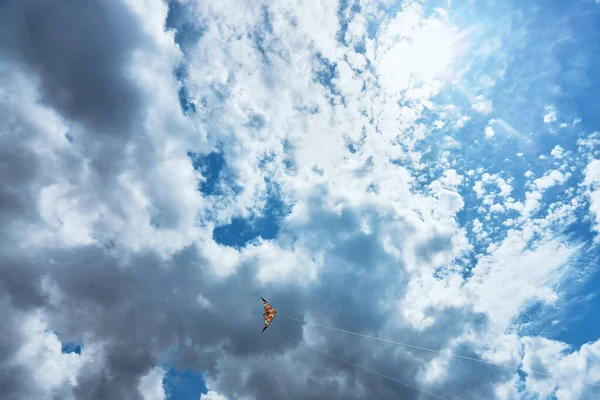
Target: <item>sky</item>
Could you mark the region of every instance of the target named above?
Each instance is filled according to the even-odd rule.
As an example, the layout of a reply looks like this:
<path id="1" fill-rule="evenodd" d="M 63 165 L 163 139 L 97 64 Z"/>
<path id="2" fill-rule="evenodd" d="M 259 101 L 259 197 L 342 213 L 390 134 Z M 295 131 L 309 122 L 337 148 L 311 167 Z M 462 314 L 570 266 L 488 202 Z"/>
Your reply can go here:
<path id="1" fill-rule="evenodd" d="M 0 389 L 0 400 L 27 399 L 242 400 L 267 399 L 497 399 L 564 400 L 600 398 L 600 264 L 600 117 L 596 96 L 600 89 L 600 5 L 598 1 L 347 0 L 277 1 L 219 0 L 10 0 L 0 3 Z M 279 313 L 264 334 L 261 295 L 274 306 Z"/>

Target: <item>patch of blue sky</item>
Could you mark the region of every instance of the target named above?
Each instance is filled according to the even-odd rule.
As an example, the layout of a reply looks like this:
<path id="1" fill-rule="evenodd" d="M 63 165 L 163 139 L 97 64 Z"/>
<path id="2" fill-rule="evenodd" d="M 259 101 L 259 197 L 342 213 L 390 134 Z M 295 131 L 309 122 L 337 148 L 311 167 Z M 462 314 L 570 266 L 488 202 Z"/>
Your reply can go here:
<path id="1" fill-rule="evenodd" d="M 519 369 L 516 372 L 518 376 L 518 380 L 515 383 L 515 387 L 519 393 L 521 400 L 532 400 L 531 395 L 526 392 L 526 381 L 527 375 L 524 371 Z"/>
<path id="2" fill-rule="evenodd" d="M 182 81 L 188 77 L 188 72 L 186 66 L 183 64 L 181 64 L 177 66 L 177 67 L 174 71 L 175 78 L 179 81 Z"/>
<path id="3" fill-rule="evenodd" d="M 351 0 L 341 0 L 338 7 L 337 14 L 338 19 L 340 28 L 336 35 L 337 40 L 344 45 L 349 45 L 345 39 L 346 33 L 348 28 L 349 22 L 353 17 L 355 15 L 361 11 L 361 7 L 358 3 Z"/>
<path id="4" fill-rule="evenodd" d="M 592 2 L 574 2 L 541 7 L 529 14 L 528 35 L 507 69 L 505 80 L 496 85 L 491 96 L 495 111 L 501 110 L 504 115 L 512 115 L 510 123 L 525 134 L 532 132 L 530 151 L 525 157 L 530 159 L 526 166 L 513 166 L 514 172 L 532 171 L 537 179 L 550 169 L 557 169 L 564 163 L 574 167 L 571 178 L 563 184 L 552 187 L 544 193 L 537 216 L 547 213 L 549 204 L 559 200 L 565 202 L 581 192 L 567 193 L 565 189 L 574 188 L 583 178 L 583 172 L 587 159 L 577 154 L 577 138 L 584 138 L 600 125 L 600 118 L 594 107 L 593 99 L 600 88 L 600 80 L 592 68 L 600 59 L 600 46 L 595 39 L 600 33 L 600 27 L 592 21 L 598 21 L 600 9 Z M 588 210 L 585 206 L 577 210 L 575 222 L 566 226 L 554 226 L 556 230 L 564 232 L 572 243 L 580 243 L 582 250 L 569 262 L 574 275 L 561 282 L 561 297 L 554 306 L 534 301 L 515 320 L 521 334 L 538 335 L 565 342 L 576 347 L 597 339 L 600 325 L 594 312 L 600 305 L 598 289 L 600 285 L 600 274 L 597 270 L 600 253 L 594 244 Z M 557 145 L 572 153 L 563 159 L 553 160 L 549 153 Z M 546 105 L 554 106 L 556 120 L 551 119 L 545 125 L 542 118 L 548 111 Z M 514 181 L 513 188 L 522 192 L 522 185 Z M 532 3 L 522 2 L 520 7 L 529 7 Z M 581 123 L 574 126 L 573 121 L 581 117 Z M 540 155 L 547 156 L 547 160 L 539 160 Z"/>
<path id="5" fill-rule="evenodd" d="M 198 24 L 198 21 L 192 18 L 192 10 L 189 5 L 184 2 L 170 0 L 168 3 L 169 9 L 166 20 L 166 30 L 175 30 L 175 41 L 185 53 L 198 42 L 204 33 L 205 29 L 203 26 Z"/>
<path id="6" fill-rule="evenodd" d="M 501 173 L 512 164 L 506 160 L 516 158 L 515 145 L 519 145 L 514 137 L 507 136 L 501 140 L 486 140 L 484 132 L 490 117 L 471 115 L 471 120 L 462 128 L 457 130 L 452 126 L 447 125 L 437 131 L 429 132 L 425 139 L 416 144 L 415 150 L 421 153 L 424 159 L 432 168 L 422 172 L 429 173 L 433 171 L 438 173 L 446 168 L 436 162 L 440 157 L 441 153 L 448 151 L 448 160 L 456 170 L 460 169 L 465 172 L 472 169 L 485 168 L 485 172 L 492 174 Z M 471 106 L 466 102 L 459 102 L 450 92 L 444 92 L 439 95 L 437 100 L 442 104 L 455 105 L 468 110 Z M 438 112 L 424 111 L 422 120 L 432 124 L 439 116 Z"/>
<path id="7" fill-rule="evenodd" d="M 562 78 L 573 74 L 567 57 L 556 57 L 557 48 L 561 46 L 567 48 L 568 44 L 561 45 L 557 42 L 562 31 L 554 31 L 539 14 L 537 23 L 529 22 L 530 33 L 524 36 L 526 42 L 513 45 L 509 44 L 509 51 L 504 60 L 492 57 L 487 63 L 476 63 L 484 66 L 479 69 L 471 68 L 471 72 L 465 74 L 464 79 L 467 83 L 461 88 L 448 89 L 437 98 L 448 98 L 447 104 L 454 104 L 464 109 L 469 109 L 469 99 L 480 92 L 473 91 L 469 86 L 475 86 L 477 80 L 486 74 L 492 75 L 499 68 L 505 67 L 505 75 L 503 79 L 497 79 L 493 88 L 484 91 L 486 98 L 492 101 L 493 111 L 488 115 L 472 114 L 470 121 L 455 137 L 462 144 L 461 148 L 454 152 L 453 160 L 464 163 L 463 169 L 474 169 L 484 166 L 487 173 L 498 173 L 510 166 L 512 171 L 516 171 L 514 163 L 519 163 L 521 167 L 532 169 L 536 175 L 543 173 L 549 167 L 538 161 L 541 154 L 548 156 L 553 147 L 559 143 L 564 149 L 575 150 L 574 129 L 568 129 L 556 135 L 548 131 L 552 128 L 558 129 L 558 124 L 543 124 L 543 117 L 545 113 L 544 105 L 555 103 L 560 116 L 563 104 L 571 102 L 580 97 L 580 91 L 567 92 L 562 88 L 560 96 L 556 95 L 557 85 L 569 88 L 569 78 Z M 543 71 L 548 69 L 545 64 L 550 61 L 559 63 L 558 71 L 552 72 L 550 83 L 538 83 L 536 77 Z M 496 132 L 496 136 L 487 141 L 482 133 L 491 118 L 505 122 L 492 126 Z M 570 125 L 580 108 L 575 108 L 564 122 Z M 541 30 L 554 32 L 541 37 L 545 40 L 540 44 L 538 34 Z M 420 146 L 425 149 L 432 141 L 440 139 L 432 136 L 429 141 L 424 141 Z M 489 23 L 491 31 L 499 23 Z M 523 157 L 515 156 L 520 152 L 524 152 Z M 552 41 L 551 47 L 546 41 Z M 465 63 L 472 63 L 472 58 Z M 511 60 L 505 65 L 506 59 Z"/>
<path id="8" fill-rule="evenodd" d="M 180 65 L 175 71 L 175 76 L 181 85 L 178 92 L 178 96 L 180 105 L 182 112 L 186 115 L 192 114 L 197 112 L 197 107 L 191 99 L 188 90 L 186 86 L 186 79 L 188 75 L 185 65 Z"/>
<path id="9" fill-rule="evenodd" d="M 192 152 L 188 152 L 188 156 L 192 163 L 194 170 L 200 172 L 204 179 L 199 185 L 198 190 L 206 196 L 213 196 L 232 195 L 239 194 L 242 189 L 236 182 L 235 177 L 229 170 L 223 153 L 220 149 L 206 154 L 201 154 Z"/>
<path id="10" fill-rule="evenodd" d="M 64 353 L 70 353 L 81 354 L 83 347 L 83 342 L 79 341 L 68 341 L 66 342 L 61 342 L 61 352 Z"/>
<path id="11" fill-rule="evenodd" d="M 559 330 L 557 317 L 558 307 L 539 300 L 532 300 L 526 305 L 521 313 L 513 319 L 512 326 L 520 336 L 526 336 L 535 335 L 549 338 Z"/>
<path id="12" fill-rule="evenodd" d="M 453 164 L 454 168 L 465 172 L 482 168 L 489 174 L 497 174 L 506 176 L 505 171 L 509 168 L 514 170 L 515 166 L 526 167 L 527 160 L 516 155 L 520 152 L 525 152 L 526 143 L 520 138 L 516 137 L 501 126 L 491 124 L 496 133 L 493 138 L 486 138 L 484 133 L 489 121 L 495 117 L 494 113 L 487 115 L 482 115 L 470 112 L 470 120 L 461 128 L 457 130 L 451 125 L 447 125 L 437 131 L 428 134 L 425 140 L 418 143 L 414 150 L 421 152 L 427 160 L 434 161 L 439 159 L 440 153 L 448 150 L 451 142 L 444 138 L 448 137 L 456 141 L 457 145 L 451 149 L 448 155 L 449 162 Z M 455 90 L 448 88 L 438 95 L 437 101 L 441 104 L 458 106 L 469 113 L 471 106 L 468 100 Z M 439 112 L 424 112 L 424 119 L 431 123 L 438 118 Z M 446 143 L 446 148 L 439 145 Z"/>
<path id="13" fill-rule="evenodd" d="M 249 116 L 249 121 L 245 124 L 244 125 L 249 128 L 257 130 L 261 130 L 265 127 L 266 123 L 265 117 L 262 115 L 256 114 L 252 114 L 250 115 Z"/>
<path id="14" fill-rule="evenodd" d="M 329 100 L 331 105 L 334 105 L 334 98 L 340 97 L 344 103 L 344 99 L 336 88 L 333 81 L 337 76 L 337 65 L 326 58 L 322 54 L 318 53 L 314 58 L 315 69 L 313 71 L 313 81 L 322 85 L 329 93 Z"/>
<path id="15" fill-rule="evenodd" d="M 597 340 L 600 327 L 598 322 L 596 310 L 600 307 L 600 294 L 597 290 L 600 286 L 600 271 L 597 267 L 600 263 L 600 249 L 593 245 L 593 236 L 590 223 L 583 218 L 568 228 L 573 242 L 581 245 L 581 251 L 568 261 L 571 267 L 569 276 L 564 277 L 556 288 L 562 294 L 554 304 L 548 304 L 538 301 L 531 302 L 526 309 L 515 318 L 515 326 L 520 335 L 537 335 L 564 342 L 571 345 L 575 348 L 579 348 L 582 344 Z M 584 209 L 576 212 L 583 217 Z"/>
<path id="16" fill-rule="evenodd" d="M 477 255 L 487 254 L 487 246 L 491 243 L 500 243 L 506 238 L 508 231 L 511 227 L 503 224 L 507 219 L 518 219 L 519 212 L 512 210 L 507 210 L 497 213 L 488 213 L 487 209 L 482 213 L 479 209 L 482 204 L 482 199 L 478 198 L 472 187 L 474 181 L 458 187 L 458 191 L 464 200 L 464 207 L 456 214 L 459 225 L 465 227 L 473 247 L 471 255 L 463 260 L 457 260 L 457 264 L 464 268 L 463 276 L 466 280 L 471 274 L 471 270 L 477 263 Z M 548 190 L 542 198 L 542 204 L 535 216 L 542 217 L 546 215 L 548 211 L 547 206 L 550 202 L 570 197 L 561 195 L 566 186 L 557 186 Z M 488 237 L 483 240 L 476 239 L 476 234 L 473 230 L 473 222 L 476 218 L 483 223 L 483 227 Z M 513 191 L 512 195 L 523 201 L 525 189 L 521 179 L 516 179 L 511 186 L 518 189 Z M 494 201 L 501 204 L 505 201 L 499 194 L 499 189 L 494 184 L 485 186 L 486 194 L 494 194 Z M 521 172 L 512 169 L 505 171 L 499 174 L 507 178 L 512 174 L 522 175 L 523 169 Z M 439 177 L 441 172 L 426 180 L 426 184 Z M 468 168 L 457 167 L 458 172 L 464 174 Z M 564 229 L 564 226 L 558 226 L 559 229 Z M 483 163 L 487 167 L 489 163 Z M 483 170 L 489 171 L 488 167 Z"/>
<path id="17" fill-rule="evenodd" d="M 346 147 L 351 154 L 355 154 L 357 151 L 357 149 L 353 143 L 348 143 Z"/>
<path id="18" fill-rule="evenodd" d="M 244 247 L 253 240 L 260 237 L 264 240 L 274 239 L 279 232 L 282 220 L 291 212 L 291 207 L 285 204 L 280 195 L 279 191 L 275 185 L 271 183 L 269 192 L 263 209 L 257 215 L 253 215 L 249 218 L 234 217 L 229 224 L 216 227 L 213 232 L 213 239 L 218 243 L 239 249 Z"/>
<path id="19" fill-rule="evenodd" d="M 463 199 L 465 205 L 457 214 L 457 221 L 460 227 L 465 227 L 473 249 L 469 254 L 460 256 L 453 262 L 462 268 L 462 276 L 466 281 L 472 274 L 472 270 L 477 264 L 479 256 L 487 253 L 487 248 L 490 243 L 500 243 L 506 236 L 509 228 L 502 224 L 507 218 L 517 218 L 518 211 L 508 210 L 500 214 L 490 213 L 480 213 L 479 208 L 482 204 L 482 199 L 478 198 L 472 187 L 475 181 L 468 183 L 464 182 L 456 189 Z M 427 139 L 420 143 L 417 147 L 422 153 L 421 162 L 426 163 L 429 167 L 422 171 L 413 171 L 413 174 L 421 179 L 414 188 L 414 192 L 429 193 L 428 185 L 440 178 L 449 167 L 438 163 L 442 152 L 448 150 L 438 144 L 444 142 L 444 138 L 450 131 L 442 130 L 428 135 Z M 451 149 L 447 154 L 450 162 L 455 164 L 449 168 L 454 168 L 465 177 L 468 170 L 483 167 L 485 171 L 496 172 L 506 177 L 509 175 L 504 168 L 494 168 L 494 164 L 504 159 L 501 154 L 495 155 L 476 146 L 466 146 L 463 137 L 460 147 Z M 484 229 L 489 236 L 483 241 L 477 240 L 473 228 L 474 219 L 479 219 L 484 225 Z M 486 185 L 486 192 L 491 193 L 498 193 L 499 189 L 494 185 Z M 435 273 L 442 278 L 447 266 L 442 266 Z M 497 202 L 503 203 L 502 198 L 496 198 Z M 488 155 L 482 158 L 482 154 Z M 483 219 L 488 216 L 488 220 Z"/>
<path id="20" fill-rule="evenodd" d="M 364 124 L 361 129 L 361 135 L 359 139 L 357 140 L 351 140 L 353 139 L 347 136 L 345 138 L 346 147 L 348 151 L 352 154 L 356 154 L 356 152 L 360 150 L 364 145 L 365 141 L 367 137 L 366 131 L 366 127 Z M 368 123 L 373 124 L 372 120 Z"/>
<path id="21" fill-rule="evenodd" d="M 260 53 L 263 64 L 270 64 L 270 55 L 277 53 L 273 42 L 272 41 L 277 39 L 271 37 L 273 32 L 273 27 L 270 18 L 268 7 L 263 4 L 261 11 L 262 17 L 260 22 L 255 27 L 252 33 L 248 33 L 248 37 L 252 39 L 257 50 Z"/>
<path id="22" fill-rule="evenodd" d="M 594 101 L 600 88 L 600 82 L 597 66 L 600 61 L 600 43 L 596 40 L 600 32 L 600 26 L 597 22 L 600 17 L 600 7 L 593 1 L 580 1 L 571 2 L 553 2 L 550 7 L 540 7 L 539 31 L 558 32 L 552 38 L 554 55 L 553 62 L 558 66 L 558 72 L 554 78 L 560 90 L 555 91 L 556 98 L 560 103 L 558 110 L 571 116 L 581 116 L 596 129 L 600 124 L 600 116 Z"/>
<path id="23" fill-rule="evenodd" d="M 292 175 L 295 174 L 297 166 L 294 159 L 294 148 L 292 142 L 287 139 L 284 139 L 282 144 L 285 155 L 283 159 L 283 164 L 287 173 Z"/>
<path id="24" fill-rule="evenodd" d="M 179 370 L 171 367 L 163 377 L 163 387 L 164 387 L 167 400 L 188 400 L 192 399 L 196 400 L 208 392 L 206 386 L 206 385 L 201 373 L 193 370 Z"/>
<path id="25" fill-rule="evenodd" d="M 440 17 L 440 12 L 444 12 L 443 10 L 451 11 L 455 9 L 456 0 L 452 1 L 452 5 L 453 6 L 449 7 L 449 0 L 430 0 L 421 2 L 420 6 L 423 12 L 424 18 L 435 17 Z M 405 2 L 401 1 L 398 1 L 388 8 L 388 15 L 391 17 L 395 17 L 397 13 L 401 11 L 403 6 L 406 9 Z M 458 1 L 459 4 L 461 0 Z"/>
<path id="26" fill-rule="evenodd" d="M 574 224 L 570 224 L 567 228 L 561 227 L 571 243 L 579 245 L 581 250 L 568 262 L 570 266 L 569 275 L 563 278 L 556 289 L 561 293 L 559 299 L 553 304 L 547 304 L 540 302 L 532 302 L 520 315 L 515 318 L 515 324 L 518 329 L 518 333 L 522 335 L 537 335 L 565 342 L 577 348 L 581 345 L 598 339 L 598 333 L 600 329 L 596 311 L 600 305 L 600 294 L 597 290 L 600 286 L 600 271 L 597 267 L 600 263 L 600 250 L 597 245 L 593 244 L 593 233 L 591 229 L 591 222 L 586 208 L 583 207 L 575 211 L 577 219 Z"/>
<path id="27" fill-rule="evenodd" d="M 311 115 L 315 115 L 319 113 L 321 108 L 317 105 L 303 105 L 301 106 L 296 106 L 294 109 L 299 112 L 304 113 Z"/>
<path id="28" fill-rule="evenodd" d="M 600 271 L 596 271 L 577 292 L 579 293 L 573 293 L 567 305 L 561 311 L 561 316 L 558 327 L 551 337 L 569 344 L 577 348 L 583 344 L 598 340 L 600 326 L 598 319 L 597 311 L 600 307 L 600 293 L 597 292 L 600 285 Z M 591 257 L 586 257 L 587 261 L 597 266 L 600 264 L 600 255 L 597 249 Z"/>
<path id="29" fill-rule="evenodd" d="M 367 37 L 372 40 L 375 40 L 380 29 L 382 22 L 381 20 L 375 19 L 368 19 L 367 22 Z"/>
<path id="30" fill-rule="evenodd" d="M 522 133 L 540 133 L 538 121 L 543 117 L 545 104 L 554 104 L 567 123 L 571 123 L 578 114 L 589 115 L 597 125 L 600 120 L 589 101 L 599 88 L 600 82 L 596 79 L 590 79 L 591 69 L 599 59 L 600 46 L 595 39 L 600 29 L 593 21 L 597 20 L 600 11 L 593 2 L 553 3 L 543 7 L 531 1 L 513 2 L 497 6 L 504 8 L 496 13 L 488 8 L 487 14 L 482 10 L 468 20 L 464 21 L 465 26 L 478 22 L 486 25 L 478 45 L 485 46 L 490 35 L 502 37 L 504 50 L 495 55 L 486 54 L 484 59 L 473 60 L 471 71 L 473 78 L 486 74 L 492 75 L 504 69 L 504 78 L 496 80 L 497 84 L 486 94 L 493 101 L 497 119 L 501 118 Z M 520 25 L 525 25 L 525 30 L 513 32 L 497 19 L 504 11 Z"/>
<path id="31" fill-rule="evenodd" d="M 73 353 L 77 354 L 81 354 L 84 347 L 84 343 L 81 339 L 67 338 L 62 332 L 54 331 L 50 331 L 55 334 L 61 344 L 61 352 L 66 354 Z"/>
<path id="32" fill-rule="evenodd" d="M 394 2 L 381 2 L 378 6 L 379 10 L 384 12 L 387 18 L 389 19 L 393 19 L 397 14 L 403 10 L 404 6 L 404 2 L 400 0 L 398 0 Z"/>
<path id="33" fill-rule="evenodd" d="M 596 311 L 600 305 L 600 271 L 598 267 L 600 263 L 600 248 L 593 244 L 593 234 L 591 230 L 591 224 L 586 208 L 575 211 L 578 217 L 577 223 L 571 225 L 565 232 L 571 237 L 569 241 L 581 245 L 581 251 L 569 261 L 571 267 L 569 276 L 564 277 L 557 288 L 561 291 L 561 296 L 554 305 L 532 302 L 515 320 L 521 334 L 538 335 L 552 339 L 562 341 L 577 348 L 581 345 L 598 339 L 598 333 L 600 329 Z"/>
<path id="34" fill-rule="evenodd" d="M 593 243 L 595 234 L 593 230 L 593 216 L 589 210 L 589 200 L 586 195 L 579 198 L 583 205 L 574 211 L 574 218 L 576 219 L 576 223 L 566 226 L 563 233 L 573 242 L 582 242 L 589 243 L 589 249 L 595 247 L 591 244 Z"/>
<path id="35" fill-rule="evenodd" d="M 278 186 L 265 177 L 268 189 L 263 209 L 247 218 L 235 216 L 228 224 L 217 226 L 213 232 L 213 238 L 218 243 L 237 248 L 241 248 L 251 241 L 259 237 L 265 240 L 273 239 L 277 236 L 282 220 L 292 210 L 282 200 Z M 201 173 L 204 179 L 200 184 L 198 190 L 207 196 L 218 196 L 237 195 L 242 189 L 235 182 L 235 178 L 228 170 L 226 160 L 221 150 L 204 155 L 190 152 L 188 154 L 195 170 Z M 259 130 L 265 121 L 258 116 L 249 123 L 255 128 Z M 259 168 L 265 168 L 267 163 L 271 162 L 273 157 L 266 156 L 259 164 Z M 292 150 L 289 144 L 284 143 L 284 148 L 288 154 Z"/>
<path id="36" fill-rule="evenodd" d="M 206 28 L 193 17 L 193 10 L 188 4 L 177 1 L 169 1 L 169 10 L 167 16 L 165 25 L 167 30 L 171 30 L 175 32 L 174 39 L 179 46 L 186 57 L 192 47 L 197 44 L 204 34 Z M 185 56 L 181 63 L 177 67 L 174 72 L 175 77 L 180 84 L 178 95 L 181 109 L 184 115 L 188 115 L 195 114 L 198 110 L 198 104 L 191 98 L 187 84 L 188 73 Z M 220 93 L 217 87 L 216 93 L 218 97 Z"/>

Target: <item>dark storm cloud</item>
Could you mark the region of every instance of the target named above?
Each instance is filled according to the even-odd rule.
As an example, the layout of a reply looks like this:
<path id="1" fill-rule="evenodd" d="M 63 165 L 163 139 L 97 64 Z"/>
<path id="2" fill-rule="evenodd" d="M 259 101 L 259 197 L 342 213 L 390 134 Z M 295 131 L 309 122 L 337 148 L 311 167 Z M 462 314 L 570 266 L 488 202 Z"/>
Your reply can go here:
<path id="1" fill-rule="evenodd" d="M 0 315 L 2 315 L 2 324 L 0 324 L 0 399 L 16 398 L 26 391 L 27 377 L 27 371 L 20 366 L 11 365 L 8 361 L 12 358 L 23 343 L 20 333 L 16 328 L 18 325 L 18 313 L 13 310 L 6 297 L 2 295 L 0 298 Z"/>
<path id="2" fill-rule="evenodd" d="M 38 160 L 33 152 L 29 149 L 14 142 L 12 135 L 2 135 L 0 139 L 0 221 L 1 225 L 0 230 L 6 229 L 8 221 L 12 219 L 17 215 L 23 218 L 32 213 L 32 211 L 29 207 L 34 194 L 26 184 L 37 179 L 40 166 Z M 0 117 L 4 114 L 0 112 Z"/>
<path id="3" fill-rule="evenodd" d="M 88 0 L 84 1 L 71 0 L 21 1 L 8 0 L 0 3 L 0 68 L 10 77 L 17 69 L 32 78 L 39 91 L 41 102 L 49 106 L 65 119 L 75 147 L 81 150 L 95 173 L 89 178 L 92 185 L 106 189 L 98 194 L 109 197 L 115 176 L 122 170 L 124 163 L 123 150 L 133 134 L 142 134 L 145 103 L 141 90 L 131 78 L 131 58 L 134 52 L 152 45 L 142 33 L 139 21 L 124 3 L 117 1 Z M 10 212 L 21 217 L 32 210 L 23 197 L 37 195 L 22 182 L 40 182 L 40 177 L 56 180 L 56 176 L 49 178 L 48 165 L 42 165 L 25 139 L 33 136 L 38 128 L 27 123 L 25 115 L 9 115 L 13 121 L 6 133 L 13 137 L 11 145 L 18 149 L 3 146 L 0 174 L 11 179 L 0 184 L 0 202 L 3 215 Z M 77 173 L 81 168 L 81 161 L 62 153 L 58 159 L 65 164 L 60 170 L 61 175 Z M 7 99 L 21 95 L 9 91 L 4 93 Z M 56 165 L 50 165 L 51 171 L 56 172 Z M 6 110 L 0 110 L 0 115 L 7 114 Z"/>
<path id="4" fill-rule="evenodd" d="M 9 0 L 0 4 L 0 52 L 3 58 L 20 63 L 23 67 L 39 76 L 43 101 L 54 107 L 66 117 L 81 122 L 101 133 L 126 134 L 141 108 L 141 95 L 127 76 L 125 66 L 134 49 L 139 46 L 142 40 L 138 22 L 124 4 L 114 1 L 88 0 L 19 1 Z"/>

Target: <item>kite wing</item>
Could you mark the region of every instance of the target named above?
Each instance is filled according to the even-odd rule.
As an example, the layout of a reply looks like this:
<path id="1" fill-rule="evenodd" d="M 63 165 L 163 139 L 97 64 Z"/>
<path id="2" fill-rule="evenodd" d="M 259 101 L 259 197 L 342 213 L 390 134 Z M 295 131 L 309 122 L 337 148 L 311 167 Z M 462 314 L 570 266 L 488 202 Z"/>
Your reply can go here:
<path id="1" fill-rule="evenodd" d="M 261 297 L 263 301 L 264 305 L 264 327 L 262 331 L 263 332 L 266 330 L 271 323 L 275 316 L 277 312 L 276 311 L 265 299 Z"/>

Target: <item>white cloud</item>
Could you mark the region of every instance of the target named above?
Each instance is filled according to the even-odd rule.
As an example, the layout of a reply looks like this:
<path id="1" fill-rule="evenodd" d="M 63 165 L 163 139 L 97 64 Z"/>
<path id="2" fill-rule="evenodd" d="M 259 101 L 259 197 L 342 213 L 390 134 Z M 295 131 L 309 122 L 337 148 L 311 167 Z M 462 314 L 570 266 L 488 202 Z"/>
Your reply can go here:
<path id="1" fill-rule="evenodd" d="M 559 145 L 557 145 L 552 149 L 551 154 L 552 156 L 557 159 L 562 159 L 564 155 L 564 149 Z"/>
<path id="2" fill-rule="evenodd" d="M 207 393 L 200 396 L 200 400 L 227 400 L 227 397 L 224 396 L 214 391 L 210 390 Z"/>
<path id="3" fill-rule="evenodd" d="M 491 126 L 487 126 L 484 131 L 485 137 L 487 138 L 491 138 L 495 135 L 495 131 L 494 130 Z"/>
<path id="4" fill-rule="evenodd" d="M 163 386 L 163 382 L 164 372 L 161 368 L 157 367 L 141 378 L 139 387 L 139 391 L 142 396 L 144 400 L 165 400 L 166 398 L 165 390 Z"/>
<path id="5" fill-rule="evenodd" d="M 461 197 L 458 193 L 446 190 L 442 190 L 438 195 L 439 200 L 441 205 L 449 212 L 454 214 L 463 208 L 464 202 Z"/>
<path id="6" fill-rule="evenodd" d="M 463 128 L 470 119 L 470 117 L 463 115 L 464 116 L 460 116 L 455 122 L 454 125 L 455 129 L 459 129 Z"/>
<path id="7" fill-rule="evenodd" d="M 553 274 L 559 272 L 561 267 L 564 267 L 569 257 L 574 253 L 574 249 L 567 247 L 555 240 L 548 241 L 542 244 L 535 250 L 526 250 L 526 244 L 533 232 L 526 230 L 522 231 L 509 231 L 507 238 L 497 247 L 491 251 L 489 256 L 484 256 L 473 271 L 474 275 L 467 286 L 477 297 L 476 307 L 482 311 L 487 313 L 501 331 L 506 329 L 515 315 L 532 299 L 538 299 L 552 303 L 557 299 L 557 295 L 548 285 Z M 497 308 L 496 304 L 504 304 Z"/>
<path id="8" fill-rule="evenodd" d="M 552 123 L 557 121 L 557 119 L 556 110 L 554 106 L 550 105 L 545 105 L 544 108 L 546 114 L 544 115 L 543 119 L 544 123 Z"/>
<path id="9" fill-rule="evenodd" d="M 484 185 L 483 187 L 484 183 L 481 181 L 477 181 L 473 187 L 473 189 L 476 193 L 478 197 L 482 197 L 485 192 Z"/>
<path id="10" fill-rule="evenodd" d="M 486 115 L 490 114 L 491 113 L 493 109 L 492 102 L 484 97 L 483 95 L 479 95 L 474 97 L 471 99 L 471 105 L 472 109 L 479 113 Z"/>
<path id="11" fill-rule="evenodd" d="M 383 29 L 377 40 L 376 58 L 375 63 L 380 80 L 383 84 L 384 88 L 392 93 L 408 89 L 412 80 L 428 82 L 444 74 L 453 61 L 461 55 L 461 47 L 456 45 L 459 38 L 458 33 L 444 21 L 444 16 L 424 18 L 424 9 L 419 3 L 409 3 L 396 16 L 393 20 L 385 21 Z"/>
<path id="12" fill-rule="evenodd" d="M 348 24 L 347 30 L 345 36 L 345 40 L 350 44 L 354 45 L 360 43 L 363 39 L 367 31 L 367 22 L 363 14 L 356 14 Z"/>
<path id="13" fill-rule="evenodd" d="M 481 87 L 486 89 L 489 88 L 493 87 L 496 83 L 489 75 L 482 75 L 479 79 L 479 83 L 481 86 Z"/>
<path id="14" fill-rule="evenodd" d="M 504 208 L 501 204 L 495 203 L 490 207 L 490 212 L 500 213 L 504 212 Z"/>
<path id="15" fill-rule="evenodd" d="M 348 62 L 352 68 L 359 71 L 363 71 L 365 68 L 367 64 L 367 60 L 365 56 L 359 53 L 353 52 L 355 51 L 351 51 L 346 54 L 346 55 Z"/>
<path id="16" fill-rule="evenodd" d="M 589 190 L 587 194 L 591 205 L 589 206 L 591 214 L 595 216 L 595 230 L 600 233 L 600 160 L 592 160 L 585 169 L 585 178 L 584 183 L 589 186 Z"/>
<path id="17" fill-rule="evenodd" d="M 595 398 L 600 392 L 597 386 L 591 386 L 600 379 L 600 366 L 596 361 L 600 354 L 600 342 L 585 343 L 578 352 L 570 352 L 564 343 L 539 337 L 531 338 L 522 338 L 524 346 L 523 368 L 525 372 L 532 370 L 538 372 L 541 366 L 550 376 L 560 376 L 560 380 L 530 373 L 526 379 L 526 386 L 528 390 L 543 397 L 553 395 L 560 400 L 565 400 L 578 398 L 585 399 Z"/>
<path id="18" fill-rule="evenodd" d="M 600 183 L 600 160 L 592 160 L 587 166 L 585 172 L 585 178 L 584 183 L 588 185 L 595 185 Z"/>
<path id="19" fill-rule="evenodd" d="M 569 177 L 556 170 L 552 170 L 541 178 L 536 179 L 533 183 L 537 186 L 538 189 L 543 190 L 547 189 L 557 184 L 561 184 Z"/>
<path id="20" fill-rule="evenodd" d="M 448 186 L 452 187 L 456 187 L 462 184 L 463 180 L 463 176 L 457 173 L 457 171 L 453 169 L 449 169 L 451 170 L 444 171 L 444 175 L 440 180 L 440 181 Z"/>
<path id="21" fill-rule="evenodd" d="M 21 314 L 18 329 L 20 330 L 22 342 L 20 347 L 8 360 L 8 365 L 2 365 L 3 371 L 9 371 L 9 368 L 23 368 L 30 374 L 26 377 L 27 381 L 21 384 L 28 384 L 28 390 L 32 398 L 50 398 L 58 394 L 63 398 L 72 398 L 69 389 L 74 385 L 83 366 L 93 364 L 94 357 L 98 357 L 98 352 L 91 346 L 87 347 L 82 354 L 70 353 L 62 353 L 62 345 L 56 334 L 50 330 L 47 322 L 40 313 L 35 314 Z"/>
<path id="22" fill-rule="evenodd" d="M 500 195 L 504 197 L 506 197 L 510 195 L 513 189 L 509 182 L 505 181 L 502 177 L 497 177 L 496 180 L 496 184 L 500 190 Z"/>

